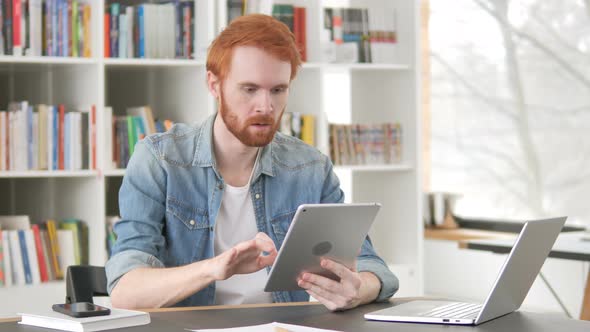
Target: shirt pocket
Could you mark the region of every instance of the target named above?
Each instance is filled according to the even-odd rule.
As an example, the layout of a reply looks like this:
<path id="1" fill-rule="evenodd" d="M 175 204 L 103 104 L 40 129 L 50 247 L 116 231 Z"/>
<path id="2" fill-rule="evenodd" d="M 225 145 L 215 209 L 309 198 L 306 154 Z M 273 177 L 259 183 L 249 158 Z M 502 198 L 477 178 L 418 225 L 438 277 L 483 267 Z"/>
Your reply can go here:
<path id="1" fill-rule="evenodd" d="M 174 198 L 168 197 L 166 208 L 168 217 L 169 217 L 175 221 L 182 223 L 186 228 L 186 229 L 191 231 L 205 228 L 209 228 L 208 212 L 205 209 L 197 208 L 190 205 Z"/>
<path id="2" fill-rule="evenodd" d="M 274 234 L 278 241 L 277 245 L 277 249 L 282 245 L 291 223 L 296 212 L 296 209 L 289 212 L 281 214 L 271 219 L 271 226 Z"/>
<path id="3" fill-rule="evenodd" d="M 207 258 L 206 246 L 210 240 L 212 228 L 209 225 L 209 219 L 207 210 L 195 207 L 189 204 L 173 198 L 168 197 L 166 207 L 166 231 L 167 251 L 165 256 L 167 261 L 165 266 L 176 266 L 183 265 Z"/>

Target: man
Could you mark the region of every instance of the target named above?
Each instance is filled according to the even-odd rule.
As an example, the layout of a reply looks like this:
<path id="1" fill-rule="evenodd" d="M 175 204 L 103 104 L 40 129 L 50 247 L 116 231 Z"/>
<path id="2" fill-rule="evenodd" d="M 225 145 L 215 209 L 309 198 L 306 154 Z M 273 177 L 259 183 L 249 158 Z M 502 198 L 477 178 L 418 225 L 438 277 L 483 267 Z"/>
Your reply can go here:
<path id="1" fill-rule="evenodd" d="M 122 220 L 114 226 L 118 238 L 113 250 L 113 255 L 106 265 L 109 292 L 114 306 L 126 308 L 301 301 L 307 301 L 310 294 L 331 310 L 344 310 L 366 303 L 390 298 L 398 288 L 398 281 L 374 251 L 368 239 L 364 242 L 355 269 L 351 270 L 336 262 L 324 258 L 321 265 L 341 277 L 338 282 L 308 272 L 299 276 L 298 283 L 305 291 L 264 293 L 263 289 L 269 268 L 273 263 L 297 207 L 304 203 L 341 203 L 344 198 L 330 161 L 325 155 L 297 139 L 277 133 L 281 117 L 285 109 L 291 81 L 295 78 L 300 62 L 294 39 L 287 26 L 266 15 L 249 15 L 234 20 L 211 44 L 207 60 L 207 81 L 209 90 L 218 101 L 219 111 L 198 127 L 177 124 L 168 132 L 150 136 L 138 143 L 128 166 L 120 192 L 120 209 Z"/>

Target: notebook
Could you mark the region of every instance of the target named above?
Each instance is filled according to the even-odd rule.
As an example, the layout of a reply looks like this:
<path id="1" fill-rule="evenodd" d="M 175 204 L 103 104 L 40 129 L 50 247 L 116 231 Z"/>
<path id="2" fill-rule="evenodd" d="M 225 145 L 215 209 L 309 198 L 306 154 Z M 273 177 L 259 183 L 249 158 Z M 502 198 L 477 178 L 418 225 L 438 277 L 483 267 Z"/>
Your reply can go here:
<path id="1" fill-rule="evenodd" d="M 365 318 L 370 320 L 467 325 L 476 325 L 510 313 L 518 309 L 524 300 L 561 230 L 567 217 L 550 219 L 530 221 L 525 224 L 505 262 L 484 304 L 429 300 L 412 301 L 381 310 L 365 314 Z"/>
<path id="2" fill-rule="evenodd" d="M 28 325 L 60 330 L 78 332 L 87 332 L 121 328 L 126 327 L 149 324 L 150 322 L 150 315 L 146 312 L 111 308 L 111 314 L 106 316 L 101 316 L 81 318 L 75 318 L 53 311 L 50 307 L 47 310 L 34 313 L 21 313 L 17 314 L 22 317 L 19 323 L 24 325 Z"/>

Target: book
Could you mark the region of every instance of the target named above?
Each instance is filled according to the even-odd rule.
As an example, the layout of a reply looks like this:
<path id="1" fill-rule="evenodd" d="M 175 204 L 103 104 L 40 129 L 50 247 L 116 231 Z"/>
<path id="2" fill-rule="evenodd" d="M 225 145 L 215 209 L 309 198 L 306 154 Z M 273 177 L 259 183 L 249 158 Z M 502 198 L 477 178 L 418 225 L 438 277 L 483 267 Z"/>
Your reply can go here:
<path id="1" fill-rule="evenodd" d="M 75 235 L 76 233 L 72 230 L 59 229 L 56 233 L 57 233 L 57 237 L 58 245 L 60 249 L 59 264 L 62 271 L 66 271 L 68 266 L 77 265 L 77 261 Z"/>
<path id="2" fill-rule="evenodd" d="M 0 235 L 1 235 L 3 246 L 3 256 L 2 261 L 3 259 L 4 277 L 4 285 L 8 287 L 8 286 L 12 286 L 13 282 L 12 275 L 11 254 L 11 250 L 9 241 L 8 232 L 3 230 Z"/>
<path id="3" fill-rule="evenodd" d="M 5 270 L 4 265 L 4 257 L 3 242 L 2 231 L 0 228 L 0 287 L 5 285 L 5 281 L 4 270 Z"/>
<path id="4" fill-rule="evenodd" d="M 111 308 L 111 312 L 109 315 L 83 318 L 75 318 L 47 309 L 48 310 L 32 313 L 19 313 L 21 320 L 19 324 L 55 329 L 66 331 L 85 332 L 97 331 L 149 324 L 151 320 L 149 313 L 145 312 Z"/>

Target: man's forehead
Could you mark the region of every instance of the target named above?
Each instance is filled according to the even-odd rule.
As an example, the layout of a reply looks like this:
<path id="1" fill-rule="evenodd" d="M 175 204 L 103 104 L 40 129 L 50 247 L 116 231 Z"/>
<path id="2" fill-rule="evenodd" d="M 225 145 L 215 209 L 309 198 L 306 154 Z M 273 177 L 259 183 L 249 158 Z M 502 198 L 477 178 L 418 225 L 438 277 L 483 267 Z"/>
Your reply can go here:
<path id="1" fill-rule="evenodd" d="M 268 52 L 256 47 L 248 46 L 241 46 L 235 48 L 232 55 L 231 64 L 228 71 L 228 78 L 239 81 L 246 81 L 258 84 L 272 84 L 276 85 L 285 84 L 289 84 L 291 73 L 291 65 L 288 61 L 280 60 Z"/>

